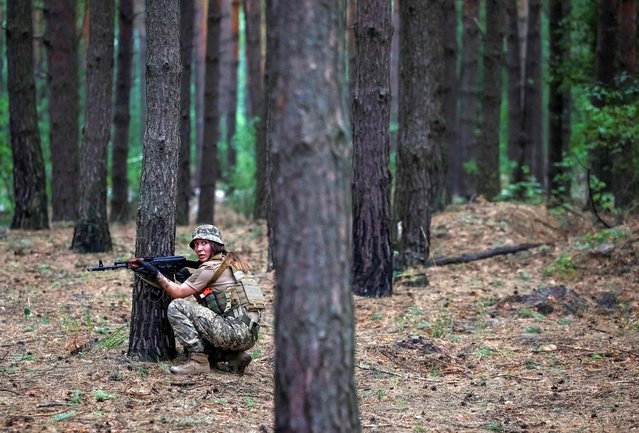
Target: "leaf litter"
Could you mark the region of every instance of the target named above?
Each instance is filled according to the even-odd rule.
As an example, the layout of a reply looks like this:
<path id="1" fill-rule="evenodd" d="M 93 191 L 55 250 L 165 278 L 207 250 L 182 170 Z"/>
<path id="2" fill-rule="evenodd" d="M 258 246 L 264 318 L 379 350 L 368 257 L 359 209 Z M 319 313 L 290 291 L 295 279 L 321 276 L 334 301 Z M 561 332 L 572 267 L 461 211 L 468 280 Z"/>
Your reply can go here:
<path id="1" fill-rule="evenodd" d="M 544 207 L 507 203 L 477 203 L 453 207 L 432 218 L 432 256 L 456 256 L 502 246 L 541 242 L 544 247 L 462 264 L 407 270 L 413 278 L 397 280 L 392 298 L 375 299 L 355 297 L 356 340 L 355 373 L 362 432 L 513 432 L 638 431 L 636 404 L 639 398 L 638 242 L 639 222 L 635 219 L 611 230 L 595 230 L 588 214 L 555 215 Z M 111 253 L 78 255 L 69 250 L 73 227 L 61 225 L 45 231 L 8 231 L 0 236 L 0 365 L 0 431 L 157 432 L 171 431 L 250 432 L 273 432 L 274 384 L 273 309 L 267 310 L 259 342 L 252 352 L 254 359 L 243 377 L 217 371 L 197 378 L 171 376 L 168 363 L 143 363 L 126 358 L 131 302 L 132 274 L 127 271 L 88 273 L 83 269 L 98 262 L 131 257 L 134 253 L 135 225 L 111 226 L 114 248 Z M 265 272 L 267 257 L 266 227 L 220 207 L 217 218 L 231 249 L 239 251 L 251 261 L 272 305 L 275 274 Z M 191 256 L 187 244 L 192 227 L 177 227 L 176 254 Z"/>

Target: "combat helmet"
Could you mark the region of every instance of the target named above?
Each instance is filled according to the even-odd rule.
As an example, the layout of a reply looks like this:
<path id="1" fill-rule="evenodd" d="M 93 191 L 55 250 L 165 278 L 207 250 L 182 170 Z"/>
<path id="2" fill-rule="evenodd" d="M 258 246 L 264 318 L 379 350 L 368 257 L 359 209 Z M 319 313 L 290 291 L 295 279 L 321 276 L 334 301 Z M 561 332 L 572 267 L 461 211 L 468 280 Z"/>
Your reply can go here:
<path id="1" fill-rule="evenodd" d="M 212 241 L 222 245 L 224 244 L 222 240 L 221 232 L 215 225 L 206 224 L 196 227 L 192 234 L 192 240 L 189 245 L 193 249 L 194 244 L 195 240 L 200 239 Z"/>

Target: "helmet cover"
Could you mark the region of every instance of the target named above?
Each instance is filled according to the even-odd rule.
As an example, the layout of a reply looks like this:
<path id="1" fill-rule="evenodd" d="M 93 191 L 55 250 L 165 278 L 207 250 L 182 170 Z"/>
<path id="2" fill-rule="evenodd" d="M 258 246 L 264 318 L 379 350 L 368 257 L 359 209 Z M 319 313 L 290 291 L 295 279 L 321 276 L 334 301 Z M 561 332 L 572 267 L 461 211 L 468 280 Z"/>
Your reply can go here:
<path id="1" fill-rule="evenodd" d="M 192 234 L 192 240 L 189 245 L 193 250 L 195 240 L 207 240 L 215 242 L 222 245 L 224 244 L 222 238 L 220 230 L 214 225 L 207 224 L 196 227 Z"/>

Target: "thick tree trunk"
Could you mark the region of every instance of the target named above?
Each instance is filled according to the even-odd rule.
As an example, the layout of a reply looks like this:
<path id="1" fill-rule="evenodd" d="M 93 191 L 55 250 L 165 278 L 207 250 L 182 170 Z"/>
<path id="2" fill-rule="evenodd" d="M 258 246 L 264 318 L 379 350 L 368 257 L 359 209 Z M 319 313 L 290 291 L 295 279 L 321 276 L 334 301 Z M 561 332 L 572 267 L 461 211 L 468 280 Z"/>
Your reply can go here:
<path id="1" fill-rule="evenodd" d="M 391 4 L 386 0 L 358 0 L 354 31 L 356 50 L 353 90 L 353 183 L 353 290 L 355 294 L 372 297 L 390 296 L 392 292 L 393 258 L 389 226 L 391 222 L 390 199 L 391 180 L 389 166 L 390 74 L 390 47 L 392 35 L 391 16 Z"/>
<path id="2" fill-rule="evenodd" d="M 176 224 L 181 225 L 188 225 L 190 212 L 189 201 L 192 195 L 190 170 L 191 132 L 191 89 L 194 23 L 195 16 L 194 11 L 194 0 L 180 0 L 180 48 L 181 70 L 180 109 L 180 147 L 178 163 L 177 193 L 176 200 Z"/>
<path id="3" fill-rule="evenodd" d="M 7 7 L 7 54 L 9 101 L 10 135 L 13 163 L 14 201 L 15 206 L 11 229 L 45 229 L 49 227 L 47 203 L 45 170 L 37 121 L 35 82 L 34 78 L 32 10 L 30 1 L 9 1 Z"/>
<path id="4" fill-rule="evenodd" d="M 199 162 L 200 166 L 200 174 L 199 183 L 200 189 L 199 202 L 196 220 L 197 223 L 213 223 L 215 212 L 215 193 L 218 174 L 217 144 L 219 137 L 219 90 L 220 68 L 220 27 L 222 0 L 210 0 L 208 8 L 206 58 L 206 70 L 204 100 L 204 125 L 202 151 Z"/>
<path id="5" fill-rule="evenodd" d="M 486 0 L 486 32 L 484 42 L 484 75 L 483 114 L 480 145 L 478 151 L 478 168 L 483 180 L 477 184 L 478 193 L 490 200 L 494 199 L 500 192 L 500 170 L 499 166 L 500 140 L 501 97 L 502 93 L 503 51 L 505 11 L 505 0 Z"/>
<path id="6" fill-rule="evenodd" d="M 90 33 L 87 54 L 87 75 L 86 82 L 88 99 L 86 104 L 84 134 L 80 158 L 79 195 L 79 220 L 75 227 L 72 245 L 72 249 L 79 252 L 95 252 L 110 251 L 112 246 L 107 217 L 107 199 L 106 195 L 107 177 L 107 152 L 112 120 L 112 91 L 114 56 L 114 21 L 115 9 L 113 0 L 90 3 Z"/>
<path id="7" fill-rule="evenodd" d="M 354 380 L 354 331 L 350 263 L 351 247 L 350 140 L 345 62 L 345 2 L 320 3 L 315 0 L 303 0 L 292 7 L 281 0 L 275 14 L 277 25 L 270 29 L 277 32 L 277 48 L 267 56 L 274 56 L 277 69 L 274 85 L 271 138 L 273 169 L 273 208 L 276 235 L 274 253 L 277 270 L 275 313 L 276 370 L 275 375 L 275 430 L 279 432 L 359 432 L 359 421 Z"/>
<path id="8" fill-rule="evenodd" d="M 44 42 L 47 52 L 47 79 L 49 91 L 49 118 L 50 122 L 49 139 L 51 162 L 51 189 L 52 221 L 77 221 L 77 184 L 79 137 L 79 97 L 78 62 L 76 36 L 76 0 L 46 0 L 44 9 L 46 24 Z"/>
<path id="9" fill-rule="evenodd" d="M 133 45 L 133 0 L 120 0 L 119 11 L 119 26 L 117 64 L 116 91 L 114 110 L 114 134 L 112 156 L 112 192 L 110 222 L 128 223 L 130 217 L 129 200 L 128 160 L 129 144 L 130 108 L 130 101 L 132 73 Z"/>
<path id="10" fill-rule="evenodd" d="M 140 201 L 136 223 L 137 228 L 135 253 L 136 257 L 172 255 L 175 249 L 177 172 L 175 168 L 178 164 L 180 136 L 180 77 L 179 4 L 171 0 L 157 0 L 148 3 L 147 10 L 148 42 L 146 64 L 147 75 L 147 118 L 145 133 L 142 177 L 140 184 Z M 166 314 L 171 298 L 162 290 L 151 286 L 137 277 L 133 297 L 128 355 L 139 359 L 156 361 L 171 359 L 176 355 L 174 336 Z"/>
<path id="11" fill-rule="evenodd" d="M 399 267 L 418 265 L 429 256 L 430 230 L 433 194 L 441 168 L 441 150 L 445 129 L 445 122 L 442 108 L 444 69 L 442 30 L 444 19 L 444 0 L 425 2 L 417 0 L 402 0 L 400 4 L 400 74 L 399 97 L 399 132 L 395 205 L 396 222 L 401 225 L 401 232 L 398 237 L 399 245 Z"/>

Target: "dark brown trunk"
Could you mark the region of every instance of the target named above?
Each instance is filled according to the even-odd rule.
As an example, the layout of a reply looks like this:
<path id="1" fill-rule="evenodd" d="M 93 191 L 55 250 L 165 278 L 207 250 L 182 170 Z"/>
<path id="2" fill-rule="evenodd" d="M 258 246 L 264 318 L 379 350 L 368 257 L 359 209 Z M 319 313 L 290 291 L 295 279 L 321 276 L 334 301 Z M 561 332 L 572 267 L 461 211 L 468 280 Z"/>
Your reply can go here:
<path id="1" fill-rule="evenodd" d="M 403 0 L 400 4 L 400 72 L 399 95 L 399 130 L 395 208 L 396 222 L 401 225 L 401 232 L 398 238 L 399 248 L 399 266 L 416 266 L 429 257 L 430 229 L 434 190 L 441 171 L 441 148 L 445 130 L 445 122 L 442 109 L 444 69 L 444 61 L 442 28 L 444 21 L 444 0 L 425 2 L 418 0 Z"/>
<path id="2" fill-rule="evenodd" d="M 390 205 L 389 139 L 390 95 L 390 47 L 392 35 L 391 6 L 387 0 L 358 0 L 354 31 L 356 53 L 354 71 L 352 116 L 353 133 L 353 293 L 370 297 L 390 296 L 392 292 L 393 256 L 390 233 L 391 214 Z"/>
<path id="3" fill-rule="evenodd" d="M 541 37 L 541 0 L 529 0 L 528 33 L 526 45 L 526 57 L 524 118 L 525 118 L 524 132 L 527 138 L 531 153 L 531 172 L 545 191 L 547 189 L 546 160 L 543 144 L 542 88 Z"/>
<path id="4" fill-rule="evenodd" d="M 478 171 L 482 176 L 482 180 L 477 185 L 477 192 L 489 200 L 494 199 L 500 192 L 500 167 L 499 169 L 501 103 L 502 87 L 504 26 L 505 16 L 505 0 L 486 0 L 486 29 L 484 41 L 484 85 L 481 136 L 478 152 Z"/>
<path id="5" fill-rule="evenodd" d="M 201 164 L 198 162 L 201 160 L 204 128 L 204 104 L 205 82 L 206 63 L 207 15 L 208 13 L 207 0 L 194 0 L 195 2 L 194 48 L 193 70 L 194 68 L 194 88 L 195 110 L 195 160 L 194 175 L 192 181 L 193 188 L 199 187 Z"/>
<path id="6" fill-rule="evenodd" d="M 188 225 L 190 212 L 189 201 L 192 195 L 190 170 L 191 130 L 191 118 L 190 114 L 191 104 L 191 86 L 194 25 L 194 0 L 181 0 L 180 5 L 180 52 L 181 64 L 180 113 L 180 147 L 178 165 L 176 216 L 176 224 L 181 225 Z"/>
<path id="7" fill-rule="evenodd" d="M 508 136 L 507 155 L 510 162 L 518 162 L 520 155 L 520 147 L 522 130 L 521 130 L 523 110 L 523 76 L 522 45 L 520 42 L 519 19 L 518 8 L 516 2 L 508 1 L 506 5 L 507 29 L 507 72 L 508 82 L 507 86 L 508 102 Z M 514 170 L 510 174 L 511 181 L 515 182 L 519 181 L 515 177 L 519 170 Z"/>
<path id="8" fill-rule="evenodd" d="M 460 80 L 458 131 L 458 148 L 460 153 L 451 161 L 449 166 L 455 177 L 459 179 L 459 187 L 453 190 L 454 194 L 467 198 L 472 198 L 476 193 L 477 172 L 476 168 L 477 158 L 477 147 L 478 109 L 480 100 L 479 83 L 479 53 L 480 39 L 479 18 L 480 0 L 463 0 L 463 15 L 462 60 Z"/>
<path id="9" fill-rule="evenodd" d="M 49 119 L 50 123 L 49 138 L 51 161 L 51 191 L 52 221 L 77 221 L 77 183 L 79 138 L 79 91 L 77 46 L 76 39 L 76 2 L 72 0 L 46 0 L 44 9 L 46 24 L 44 41 L 47 52 L 47 79 L 49 91 Z"/>
<path id="10" fill-rule="evenodd" d="M 459 172 L 454 173 L 450 166 L 452 160 L 459 158 L 460 153 L 456 130 L 457 120 L 457 106 L 458 90 L 457 67 L 457 14 L 454 0 L 446 3 L 445 16 L 445 24 L 443 29 L 445 68 L 445 82 L 444 111 L 446 122 L 446 135 L 445 140 L 446 158 L 445 162 L 446 182 L 445 199 L 443 204 L 449 203 L 452 198 L 452 191 L 459 188 Z"/>
<path id="11" fill-rule="evenodd" d="M 277 70 L 274 84 L 271 138 L 273 169 L 273 220 L 276 226 L 274 252 L 277 269 L 277 297 L 275 303 L 275 343 L 277 347 L 275 369 L 275 430 L 279 432 L 359 432 L 359 421 L 354 376 L 354 329 L 350 263 L 351 249 L 351 164 L 345 57 L 345 2 L 320 3 L 315 0 L 303 0 L 292 7 L 281 0 L 276 11 L 277 25 L 270 29 L 277 32 L 277 50 L 269 52 L 269 57 L 274 56 Z"/>
<path id="12" fill-rule="evenodd" d="M 220 27 L 222 0 L 210 0 L 208 7 L 207 31 L 205 89 L 204 98 L 204 125 L 202 151 L 199 162 L 200 166 L 200 177 L 199 184 L 200 190 L 199 201 L 196 223 L 213 223 L 215 212 L 215 192 L 218 173 L 217 144 L 219 137 L 219 89 L 220 67 Z"/>
<path id="13" fill-rule="evenodd" d="M 227 146 L 228 164 L 227 168 L 228 178 L 231 179 L 233 175 L 237 161 L 237 151 L 234 139 L 236 128 L 236 115 L 238 106 L 237 93 L 237 83 L 239 60 L 239 26 L 240 4 L 239 0 L 232 0 L 231 9 L 231 40 L 229 45 L 230 51 L 230 62 L 228 92 L 228 102 L 226 119 L 227 133 Z"/>
<path id="14" fill-rule="evenodd" d="M 71 249 L 84 253 L 110 251 L 112 246 L 107 217 L 106 193 L 107 179 L 107 152 L 112 119 L 112 91 L 114 56 L 114 21 L 115 9 L 113 0 L 90 2 L 90 32 L 87 53 L 87 70 L 86 87 L 88 96 L 85 111 L 84 137 L 80 154 L 80 165 L 78 204 L 78 222 L 75 227 Z"/>
<path id="15" fill-rule="evenodd" d="M 14 203 L 15 207 L 11 225 L 11 229 L 45 229 L 49 228 L 46 188 L 46 179 L 37 118 L 33 55 L 33 31 L 31 1 L 10 1 L 7 5 L 7 79 L 9 98 L 10 136 L 13 164 Z"/>
<path id="16" fill-rule="evenodd" d="M 564 32 L 565 20 L 569 15 L 570 3 L 563 0 L 551 0 L 549 18 L 549 73 L 550 77 L 549 90 L 549 171 L 549 191 L 555 203 L 560 203 L 566 200 L 570 195 L 569 187 L 570 183 L 566 177 L 566 172 L 562 164 L 565 154 L 569 149 L 569 144 L 567 131 L 570 127 L 570 95 L 569 91 L 562 82 L 562 61 L 568 54 L 568 32 Z"/>
<path id="17" fill-rule="evenodd" d="M 137 214 L 135 257 L 172 255 L 175 249 L 177 172 L 175 168 L 179 160 L 180 124 L 180 68 L 179 4 L 171 0 L 156 0 L 147 4 L 146 19 L 149 34 L 146 59 L 147 81 L 147 120 L 145 125 L 143 167 L 140 185 L 140 202 Z M 133 297 L 128 355 L 143 360 L 157 361 L 171 359 L 176 355 L 175 340 L 166 312 L 171 299 L 163 290 L 151 286 L 140 279 L 136 278 Z"/>
<path id="18" fill-rule="evenodd" d="M 119 27 L 118 42 L 116 88 L 114 111 L 114 132 L 112 156 L 112 192 L 110 222 L 125 223 L 130 220 L 128 166 L 130 113 L 130 101 L 132 73 L 133 45 L 133 0 L 120 0 L 119 9 Z"/>

